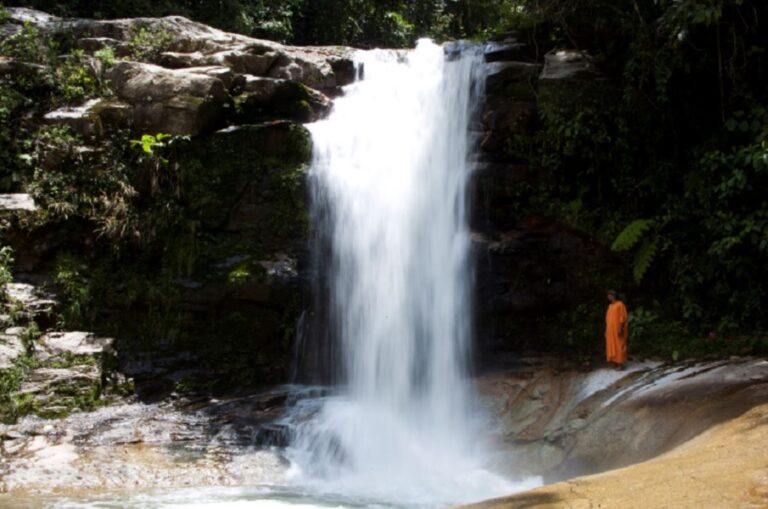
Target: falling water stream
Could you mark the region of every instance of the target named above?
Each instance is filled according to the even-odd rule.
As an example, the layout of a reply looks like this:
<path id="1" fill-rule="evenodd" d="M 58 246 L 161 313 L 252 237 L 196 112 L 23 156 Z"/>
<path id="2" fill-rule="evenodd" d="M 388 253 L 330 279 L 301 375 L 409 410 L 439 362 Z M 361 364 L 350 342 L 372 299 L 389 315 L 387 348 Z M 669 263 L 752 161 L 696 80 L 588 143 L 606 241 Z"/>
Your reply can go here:
<path id="1" fill-rule="evenodd" d="M 467 187 L 471 144 L 469 126 L 483 86 L 480 52 L 471 47 L 447 55 L 442 47 L 423 39 L 414 52 L 377 51 L 361 52 L 356 60 L 365 77 L 347 89 L 328 119 L 311 125 L 314 147 L 313 178 L 316 227 L 327 249 L 324 253 L 328 283 L 327 316 L 341 352 L 335 374 L 340 383 L 338 393 L 322 401 L 314 414 L 298 426 L 288 455 L 294 465 L 294 482 L 310 489 L 384 503 L 433 506 L 475 500 L 511 492 L 515 486 L 487 470 L 478 409 L 473 406 L 467 371 L 471 325 L 471 278 L 467 216 Z"/>

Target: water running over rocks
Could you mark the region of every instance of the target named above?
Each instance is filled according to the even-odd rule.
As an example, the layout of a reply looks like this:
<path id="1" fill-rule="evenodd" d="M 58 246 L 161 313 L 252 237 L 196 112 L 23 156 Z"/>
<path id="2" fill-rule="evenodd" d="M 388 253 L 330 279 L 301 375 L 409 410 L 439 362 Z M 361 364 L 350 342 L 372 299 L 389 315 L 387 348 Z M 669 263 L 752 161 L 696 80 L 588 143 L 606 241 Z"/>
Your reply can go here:
<path id="1" fill-rule="evenodd" d="M 481 55 L 470 47 L 450 52 L 424 39 L 413 52 L 375 51 L 358 53 L 357 66 L 364 78 L 347 88 L 328 119 L 309 126 L 314 140 L 313 176 L 315 221 L 327 283 L 326 324 L 339 353 L 333 376 L 340 384 L 336 394 L 323 400 L 307 402 L 297 410 L 300 421 L 288 454 L 293 463 L 295 482 L 310 489 L 384 503 L 438 505 L 487 498 L 514 490 L 514 485 L 487 470 L 481 427 L 466 374 L 471 330 L 469 240 L 467 213 L 468 158 L 472 144 L 468 128 L 482 89 Z"/>

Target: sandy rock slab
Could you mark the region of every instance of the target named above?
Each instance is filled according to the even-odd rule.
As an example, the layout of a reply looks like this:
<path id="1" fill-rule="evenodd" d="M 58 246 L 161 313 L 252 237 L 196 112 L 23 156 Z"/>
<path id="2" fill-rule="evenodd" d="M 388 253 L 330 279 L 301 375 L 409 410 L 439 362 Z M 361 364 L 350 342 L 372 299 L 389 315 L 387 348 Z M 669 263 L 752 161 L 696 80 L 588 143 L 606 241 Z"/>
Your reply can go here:
<path id="1" fill-rule="evenodd" d="M 667 453 L 649 461 L 624 468 L 553 484 L 529 491 L 464 507 L 468 509 L 545 508 L 601 509 L 706 508 L 710 509 L 753 508 L 768 508 L 768 404 L 753 408 L 739 417 L 717 426 Z"/>

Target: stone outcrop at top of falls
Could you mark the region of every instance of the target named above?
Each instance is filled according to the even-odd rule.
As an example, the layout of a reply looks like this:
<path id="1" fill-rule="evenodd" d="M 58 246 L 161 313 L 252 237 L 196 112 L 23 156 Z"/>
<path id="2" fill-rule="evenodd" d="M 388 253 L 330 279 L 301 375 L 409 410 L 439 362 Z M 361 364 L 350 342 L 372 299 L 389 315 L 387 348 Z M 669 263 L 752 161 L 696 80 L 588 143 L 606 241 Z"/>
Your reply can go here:
<path id="1" fill-rule="evenodd" d="M 136 58 L 131 52 L 132 40 L 141 30 L 165 41 L 160 51 L 147 57 L 150 61 L 122 61 L 108 69 L 95 58 L 90 60 L 90 72 L 95 76 L 109 81 L 116 98 L 64 109 L 47 115 L 48 122 L 66 124 L 85 136 L 100 136 L 111 128 L 129 126 L 137 133 L 156 132 L 193 135 L 210 132 L 233 122 L 250 122 L 278 118 L 289 118 L 306 123 L 327 112 L 329 102 L 324 94 L 338 94 L 338 88 L 354 81 L 355 71 L 351 59 L 351 49 L 342 47 L 294 47 L 224 32 L 179 16 L 109 20 L 74 19 L 60 18 L 27 8 L 8 8 L 10 18 L 0 28 L 0 34 L 9 37 L 21 30 L 21 23 L 29 23 L 45 34 L 72 41 L 72 46 L 90 55 L 105 47 L 113 48 L 117 57 Z M 264 84 L 254 93 L 253 78 L 272 81 L 279 93 L 267 96 L 268 107 L 255 109 L 252 103 L 265 103 Z M 3 67 L 12 68 L 12 62 L 2 61 Z M 245 105 L 243 114 L 235 106 Z"/>

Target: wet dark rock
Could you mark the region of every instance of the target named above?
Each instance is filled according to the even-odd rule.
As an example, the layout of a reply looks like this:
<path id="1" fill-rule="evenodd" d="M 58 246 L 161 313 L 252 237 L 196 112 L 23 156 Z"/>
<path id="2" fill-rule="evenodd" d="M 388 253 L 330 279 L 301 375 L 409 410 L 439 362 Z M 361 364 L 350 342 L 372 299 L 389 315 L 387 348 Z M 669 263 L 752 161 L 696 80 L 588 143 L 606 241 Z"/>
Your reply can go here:
<path id="1" fill-rule="evenodd" d="M 331 57 L 329 61 L 335 77 L 335 85 L 338 87 L 342 87 L 353 83 L 357 78 L 357 70 L 353 61 L 349 58 L 335 57 Z"/>
<path id="2" fill-rule="evenodd" d="M 546 333 L 547 317 L 552 316 L 562 309 L 583 302 L 591 302 L 604 291 L 594 280 L 593 267 L 597 264 L 604 267 L 611 255 L 606 248 L 588 236 L 550 220 L 531 217 L 519 222 L 516 227 L 491 236 L 478 234 L 473 237 L 476 263 L 476 284 L 477 300 L 480 304 L 478 311 L 478 332 L 480 344 L 480 362 L 490 362 L 500 350 L 509 349 L 541 348 L 546 340 L 541 335 Z"/>
<path id="3" fill-rule="evenodd" d="M 509 42 L 491 42 L 486 44 L 483 49 L 486 62 L 515 61 L 522 60 L 529 56 L 529 45 L 515 41 Z"/>
<path id="4" fill-rule="evenodd" d="M 543 122 L 542 112 L 581 102 L 589 104 L 590 97 L 599 97 L 607 92 L 602 85 L 606 82 L 586 55 L 574 50 L 559 50 L 546 54 L 543 65 L 520 43 L 522 35 L 517 34 L 504 40 L 486 45 L 487 75 L 484 102 L 479 118 L 473 127 L 478 133 L 478 152 L 471 182 L 472 209 L 470 214 L 477 274 L 476 300 L 479 364 L 493 363 L 508 352 L 534 348 L 540 350 L 563 344 L 564 327 L 556 324 L 570 319 L 576 305 L 603 306 L 599 298 L 607 281 L 615 276 L 617 264 L 609 249 L 583 233 L 540 215 L 538 205 L 530 203 L 530 196 L 541 196 L 553 177 L 543 167 L 540 152 Z"/>
<path id="5" fill-rule="evenodd" d="M 520 92 L 527 92 L 526 97 L 531 97 L 531 87 L 535 85 L 542 68 L 541 64 L 526 62 L 494 62 L 487 65 L 486 89 L 489 99 L 496 94 L 504 94 L 509 98 L 522 99 Z"/>
<path id="6" fill-rule="evenodd" d="M 286 426 L 281 424 L 272 423 L 264 425 L 259 428 L 255 435 L 254 441 L 257 446 L 266 448 L 271 447 L 287 447 L 290 443 L 290 429 Z"/>
<path id="7" fill-rule="evenodd" d="M 242 94 L 236 98 L 237 115 L 239 123 L 256 123 L 266 120 L 282 118 L 304 123 L 317 120 L 325 116 L 331 109 L 331 100 L 323 94 L 297 82 L 292 81 L 248 76 L 242 85 Z"/>

